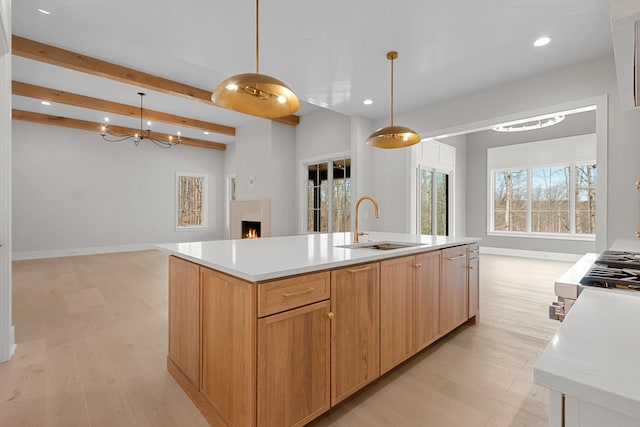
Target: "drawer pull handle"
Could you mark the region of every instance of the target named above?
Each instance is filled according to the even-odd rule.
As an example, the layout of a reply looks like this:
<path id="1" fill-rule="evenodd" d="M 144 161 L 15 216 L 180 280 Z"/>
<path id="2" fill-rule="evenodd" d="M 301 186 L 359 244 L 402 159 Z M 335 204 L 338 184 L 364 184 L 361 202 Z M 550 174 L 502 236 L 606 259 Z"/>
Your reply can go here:
<path id="1" fill-rule="evenodd" d="M 413 267 L 418 269 L 422 268 L 422 264 L 420 263 L 415 263 L 413 266 Z"/>
<path id="2" fill-rule="evenodd" d="M 333 312 L 329 312 L 328 314 L 327 312 L 327 316 L 329 319 L 333 319 L 335 316 L 335 314 Z"/>
<path id="3" fill-rule="evenodd" d="M 470 253 L 471 254 L 475 254 L 479 253 L 479 249 L 473 249 L 475 250 L 471 250 Z"/>
<path id="4" fill-rule="evenodd" d="M 310 287 L 306 289 L 301 291 L 296 292 L 284 293 L 282 295 L 283 297 L 288 298 L 290 297 L 302 295 L 313 292 L 316 289 L 312 287 Z"/>
<path id="5" fill-rule="evenodd" d="M 365 266 L 365 267 L 353 269 L 349 269 L 348 272 L 351 273 L 355 273 L 369 270 L 370 268 L 371 270 L 371 266 Z"/>
<path id="6" fill-rule="evenodd" d="M 466 258 L 466 254 L 461 254 L 463 255 L 460 255 L 452 257 L 447 257 L 446 259 L 450 261 L 463 258 Z"/>

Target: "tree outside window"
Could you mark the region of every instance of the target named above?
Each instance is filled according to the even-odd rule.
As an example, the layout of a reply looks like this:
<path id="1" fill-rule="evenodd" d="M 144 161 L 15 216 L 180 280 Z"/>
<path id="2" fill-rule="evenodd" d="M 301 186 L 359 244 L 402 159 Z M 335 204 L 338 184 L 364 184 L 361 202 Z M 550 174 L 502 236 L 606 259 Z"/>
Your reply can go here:
<path id="1" fill-rule="evenodd" d="M 206 195 L 207 175 L 177 174 L 177 229 L 202 229 L 207 227 L 207 210 Z"/>

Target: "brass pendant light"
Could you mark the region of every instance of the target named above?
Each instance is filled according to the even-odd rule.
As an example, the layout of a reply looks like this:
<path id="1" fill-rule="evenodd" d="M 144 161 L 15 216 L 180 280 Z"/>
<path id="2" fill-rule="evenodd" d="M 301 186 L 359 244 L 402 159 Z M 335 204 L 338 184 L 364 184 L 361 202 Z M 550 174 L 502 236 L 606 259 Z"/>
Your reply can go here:
<path id="1" fill-rule="evenodd" d="M 297 97 L 288 86 L 276 78 L 259 73 L 259 0 L 256 0 L 256 73 L 249 73 L 234 75 L 222 81 L 213 92 L 211 98 L 215 105 L 255 116 L 271 119 L 291 115 L 299 109 L 300 103 Z"/>
<path id="2" fill-rule="evenodd" d="M 404 126 L 394 126 L 393 121 L 394 117 L 393 110 L 393 99 L 394 95 L 393 88 L 393 62 L 398 56 L 398 52 L 392 51 L 387 53 L 386 57 L 391 61 L 391 103 L 390 118 L 391 122 L 390 126 L 379 129 L 370 135 L 365 143 L 378 148 L 389 149 L 407 147 L 420 142 L 421 138 L 416 132 L 409 128 Z"/>

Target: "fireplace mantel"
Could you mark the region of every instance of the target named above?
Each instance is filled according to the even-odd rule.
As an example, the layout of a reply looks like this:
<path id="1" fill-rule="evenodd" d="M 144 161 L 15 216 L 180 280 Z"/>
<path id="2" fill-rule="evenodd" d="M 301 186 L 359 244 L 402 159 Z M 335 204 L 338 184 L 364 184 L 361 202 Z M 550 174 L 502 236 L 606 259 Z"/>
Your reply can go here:
<path id="1" fill-rule="evenodd" d="M 269 197 L 264 199 L 250 200 L 241 200 L 231 201 L 230 208 L 230 239 L 242 239 L 242 221 L 257 221 L 261 223 L 261 237 L 271 237 L 271 224 L 270 220 L 271 206 Z"/>

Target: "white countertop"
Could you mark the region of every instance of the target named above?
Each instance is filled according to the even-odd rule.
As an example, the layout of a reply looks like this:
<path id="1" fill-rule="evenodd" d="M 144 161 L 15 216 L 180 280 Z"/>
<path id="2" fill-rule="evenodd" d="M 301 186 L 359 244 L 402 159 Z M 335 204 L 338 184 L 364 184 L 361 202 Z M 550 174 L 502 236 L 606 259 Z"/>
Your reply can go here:
<path id="1" fill-rule="evenodd" d="M 638 328 L 640 324 L 640 292 L 612 292 L 608 290 L 585 288 L 534 366 L 534 382 L 548 388 L 635 418 L 640 419 L 640 336 Z"/>
<path id="2" fill-rule="evenodd" d="M 345 233 L 313 234 L 238 240 L 225 240 L 198 242 L 163 244 L 157 247 L 171 254 L 237 277 L 254 282 L 349 265 L 373 261 L 453 246 L 478 242 L 480 238 L 464 237 L 454 237 L 372 232 L 360 238 L 360 243 L 384 241 L 418 243 L 421 245 L 385 251 L 381 250 L 360 248 L 356 249 L 335 247 L 352 243 L 353 232 Z"/>

